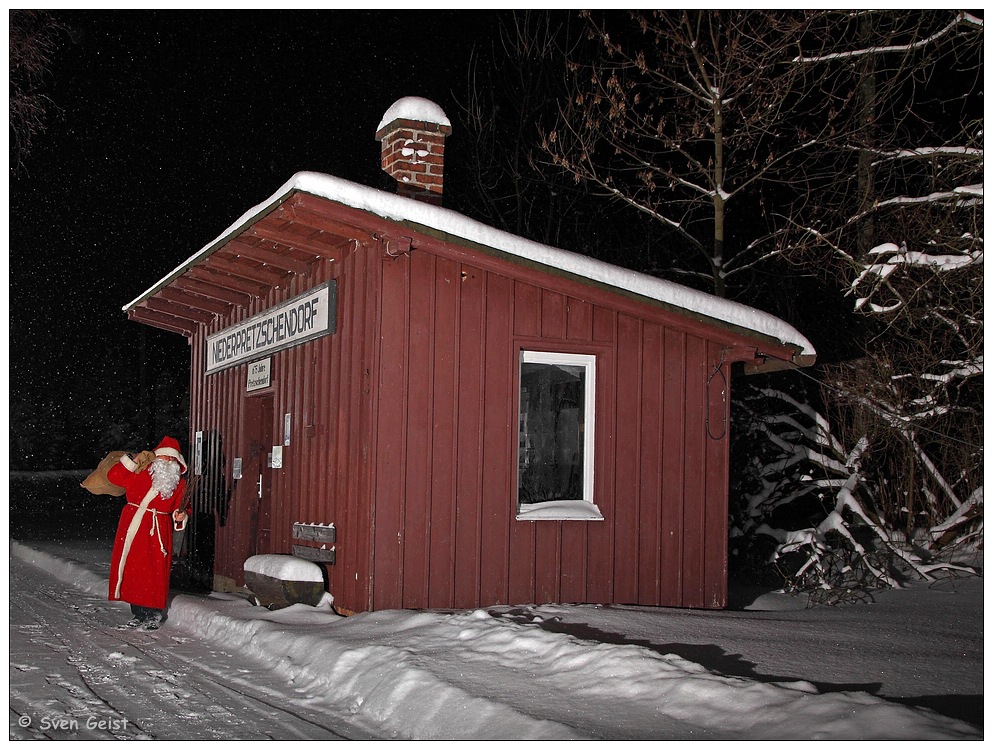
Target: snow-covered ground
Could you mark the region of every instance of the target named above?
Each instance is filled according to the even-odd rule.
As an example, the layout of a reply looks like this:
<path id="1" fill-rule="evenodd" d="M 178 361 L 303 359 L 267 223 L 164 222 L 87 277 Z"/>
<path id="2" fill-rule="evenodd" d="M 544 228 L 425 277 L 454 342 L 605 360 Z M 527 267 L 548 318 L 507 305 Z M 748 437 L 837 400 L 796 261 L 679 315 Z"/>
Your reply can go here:
<path id="1" fill-rule="evenodd" d="M 10 737 L 204 739 L 464 738 L 487 739 L 980 739 L 983 735 L 983 585 L 979 577 L 881 594 L 871 604 L 808 608 L 799 599 L 767 595 L 746 611 L 706 612 L 637 607 L 521 606 L 450 612 L 387 611 L 341 618 L 328 607 L 295 606 L 272 613 L 234 595 L 175 595 L 164 628 L 152 634 L 115 629 L 129 616 L 125 605 L 106 601 L 107 542 L 10 542 Z"/>

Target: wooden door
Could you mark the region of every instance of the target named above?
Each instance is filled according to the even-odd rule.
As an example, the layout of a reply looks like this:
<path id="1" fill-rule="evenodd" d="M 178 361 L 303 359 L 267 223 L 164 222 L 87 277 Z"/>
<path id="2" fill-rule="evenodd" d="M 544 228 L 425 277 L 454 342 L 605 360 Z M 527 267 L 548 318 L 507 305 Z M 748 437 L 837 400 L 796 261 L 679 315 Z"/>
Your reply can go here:
<path id="1" fill-rule="evenodd" d="M 244 437 L 246 452 L 241 481 L 251 495 L 248 552 L 250 556 L 269 553 L 271 541 L 271 486 L 272 482 L 271 455 L 273 444 L 273 395 L 269 395 L 246 398 Z"/>

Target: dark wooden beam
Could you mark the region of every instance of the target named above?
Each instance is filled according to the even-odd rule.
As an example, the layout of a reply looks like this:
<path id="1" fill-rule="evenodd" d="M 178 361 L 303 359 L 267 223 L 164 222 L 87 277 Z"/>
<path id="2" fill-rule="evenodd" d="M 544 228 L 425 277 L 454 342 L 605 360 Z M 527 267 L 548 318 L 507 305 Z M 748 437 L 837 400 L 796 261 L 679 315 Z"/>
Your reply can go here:
<path id="1" fill-rule="evenodd" d="M 141 304 L 149 309 L 164 313 L 176 317 L 187 319 L 193 322 L 206 325 L 214 321 L 216 315 L 203 311 L 194 309 L 184 304 L 179 304 L 167 300 L 151 297 Z"/>
<path id="2" fill-rule="evenodd" d="M 188 337 L 191 336 L 195 328 L 191 323 L 152 311 L 142 308 L 133 308 L 128 311 L 128 315 L 130 319 L 155 327 L 184 335 Z"/>
<path id="3" fill-rule="evenodd" d="M 252 260 L 302 276 L 310 276 L 313 268 L 309 262 L 295 259 L 266 248 L 262 245 L 253 246 L 239 240 L 232 240 L 222 249 L 240 256 Z M 253 228 L 252 233 L 256 233 Z"/>
<path id="4" fill-rule="evenodd" d="M 261 298 L 267 294 L 272 285 L 264 283 L 259 283 L 218 271 L 216 272 L 211 271 L 209 266 L 199 265 L 190 268 L 187 274 L 194 279 L 249 295 L 254 298 Z"/>
<path id="5" fill-rule="evenodd" d="M 193 293 L 193 290 L 186 291 L 170 286 L 160 290 L 156 296 L 162 299 L 166 300 L 221 316 L 229 314 L 234 303 L 220 301 L 215 298 L 209 298 Z"/>
<path id="6" fill-rule="evenodd" d="M 330 243 L 305 237 L 285 230 L 266 226 L 262 227 L 257 225 L 248 230 L 251 236 L 305 252 L 318 257 L 333 261 L 341 257 L 341 247 L 348 239 L 334 235 L 335 241 Z"/>
<path id="7" fill-rule="evenodd" d="M 172 282 L 172 286 L 218 301 L 241 307 L 246 307 L 257 294 L 240 290 L 235 290 L 225 286 L 220 282 L 214 281 L 217 277 L 208 273 L 209 278 L 198 277 L 194 279 L 189 272 L 185 275 L 179 277 Z"/>
<path id="8" fill-rule="evenodd" d="M 328 217 L 328 208 L 330 204 L 327 200 L 303 193 L 297 193 L 292 200 L 285 203 L 273 214 L 277 217 L 305 225 L 325 235 L 327 245 L 336 246 L 340 244 L 336 237 L 343 241 L 353 239 L 367 245 L 374 243 L 373 231 Z"/>
<path id="9" fill-rule="evenodd" d="M 208 269 L 262 284 L 271 287 L 281 287 L 286 281 L 287 273 L 259 267 L 251 267 L 233 260 L 227 260 L 220 258 L 215 254 L 203 262 Z"/>

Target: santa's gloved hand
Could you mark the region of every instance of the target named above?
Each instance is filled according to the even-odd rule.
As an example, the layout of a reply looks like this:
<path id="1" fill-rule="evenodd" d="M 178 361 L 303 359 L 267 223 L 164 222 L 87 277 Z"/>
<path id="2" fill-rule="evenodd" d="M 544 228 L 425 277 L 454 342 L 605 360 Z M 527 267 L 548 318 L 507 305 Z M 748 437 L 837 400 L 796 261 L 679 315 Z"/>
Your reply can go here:
<path id="1" fill-rule="evenodd" d="M 154 452 L 146 450 L 138 454 L 133 458 L 137 466 L 136 473 L 143 471 L 156 459 Z"/>

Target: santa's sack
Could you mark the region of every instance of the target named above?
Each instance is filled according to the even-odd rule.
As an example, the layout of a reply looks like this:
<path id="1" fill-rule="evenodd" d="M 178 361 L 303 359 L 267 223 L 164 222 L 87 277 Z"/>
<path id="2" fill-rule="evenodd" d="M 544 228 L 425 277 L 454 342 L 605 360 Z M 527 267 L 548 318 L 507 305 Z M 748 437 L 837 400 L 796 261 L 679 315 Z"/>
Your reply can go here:
<path id="1" fill-rule="evenodd" d="M 79 485 L 94 495 L 107 495 L 118 497 L 125 494 L 125 488 L 111 483 L 107 477 L 108 471 L 119 462 L 120 458 L 125 455 L 127 451 L 111 451 L 105 458 L 101 460 L 97 468 Z"/>

